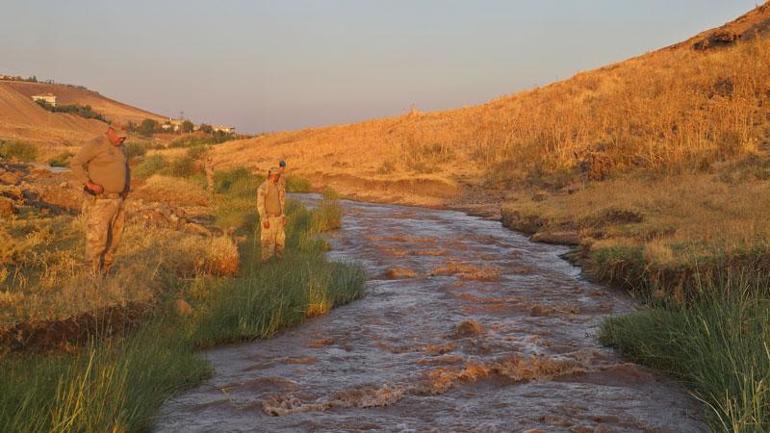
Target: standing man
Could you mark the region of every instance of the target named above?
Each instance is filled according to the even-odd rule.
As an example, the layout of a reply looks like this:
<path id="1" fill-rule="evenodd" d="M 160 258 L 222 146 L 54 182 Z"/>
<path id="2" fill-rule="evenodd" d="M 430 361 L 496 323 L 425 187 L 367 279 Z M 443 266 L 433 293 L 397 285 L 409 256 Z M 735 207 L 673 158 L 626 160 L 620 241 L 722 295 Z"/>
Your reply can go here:
<path id="1" fill-rule="evenodd" d="M 214 192 L 214 176 L 215 172 L 214 167 L 213 156 L 209 153 L 206 157 L 204 163 L 204 170 L 206 175 L 207 183 L 207 189 L 212 196 Z"/>
<path id="2" fill-rule="evenodd" d="M 257 207 L 261 224 L 261 232 L 260 236 L 262 261 L 266 261 L 275 255 L 280 259 L 283 255 L 285 244 L 285 231 L 286 219 L 284 214 L 285 206 L 285 192 L 280 185 L 280 176 L 278 168 L 271 168 L 268 172 L 268 177 L 259 187 L 257 191 Z"/>
<path id="3" fill-rule="evenodd" d="M 123 144 L 127 136 L 123 129 L 115 125 L 110 125 L 104 135 L 84 145 L 71 162 L 70 167 L 76 179 L 84 185 L 85 198 L 83 209 L 85 225 L 85 261 L 94 275 L 108 272 L 113 263 L 115 254 L 122 236 L 125 220 L 124 201 L 130 189 L 130 170 L 126 153 Z"/>
<path id="4" fill-rule="evenodd" d="M 283 191 L 284 191 L 285 194 L 286 186 L 286 175 L 285 173 L 287 164 L 285 160 L 279 160 L 279 174 L 280 176 L 279 181 Z"/>

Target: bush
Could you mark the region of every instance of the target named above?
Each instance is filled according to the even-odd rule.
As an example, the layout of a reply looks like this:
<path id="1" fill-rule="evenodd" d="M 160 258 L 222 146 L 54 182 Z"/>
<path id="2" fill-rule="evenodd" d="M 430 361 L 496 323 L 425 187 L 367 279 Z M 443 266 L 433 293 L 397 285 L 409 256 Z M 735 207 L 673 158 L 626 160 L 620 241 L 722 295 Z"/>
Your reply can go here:
<path id="1" fill-rule="evenodd" d="M 37 148 L 33 145 L 28 143 L 17 141 L 13 141 L 9 142 L 0 142 L 0 158 L 7 159 L 15 158 L 16 159 L 25 162 L 32 162 L 36 160 L 38 155 Z"/>
<path id="2" fill-rule="evenodd" d="M 161 172 L 166 168 L 168 164 L 165 158 L 161 155 L 156 154 L 145 158 L 138 166 L 133 169 L 132 174 L 139 178 L 147 178 L 153 175 Z"/>
<path id="3" fill-rule="evenodd" d="M 101 114 L 94 111 L 90 105 L 83 105 L 75 104 L 54 106 L 43 100 L 38 100 L 37 102 L 40 106 L 49 111 L 59 113 L 65 113 L 74 114 L 87 119 L 95 119 L 103 122 L 107 122 L 107 119 Z"/>
<path id="4" fill-rule="evenodd" d="M 74 154 L 70 152 L 63 152 L 48 160 L 49 166 L 54 167 L 66 167 L 69 165 L 69 161 Z"/>
<path id="5" fill-rule="evenodd" d="M 287 176 L 286 181 L 286 186 L 287 192 L 298 193 L 304 193 L 311 192 L 312 188 L 310 181 L 304 178 L 293 176 Z"/>
<path id="6" fill-rule="evenodd" d="M 137 128 L 137 132 L 141 135 L 147 137 L 151 136 L 158 130 L 159 126 L 158 122 L 152 119 L 144 119 L 141 123 Z"/>
<path id="7" fill-rule="evenodd" d="M 188 120 L 184 120 L 181 125 L 181 129 L 180 127 L 182 133 L 189 133 L 193 132 L 194 128 L 194 124 L 190 121 Z"/>
<path id="8" fill-rule="evenodd" d="M 208 150 L 206 146 L 198 145 L 200 146 L 196 146 L 190 147 L 187 151 L 186 156 L 191 159 L 194 160 L 200 160 L 201 158 L 207 151 Z"/>
<path id="9" fill-rule="evenodd" d="M 129 159 L 132 158 L 144 156 L 147 152 L 147 143 L 131 141 L 125 144 L 126 153 Z"/>
<path id="10" fill-rule="evenodd" d="M 188 177 L 194 175 L 198 170 L 194 160 L 188 156 L 185 156 L 180 158 L 174 159 L 169 165 L 166 170 L 165 169 L 163 173 L 171 176 L 184 177 Z"/>

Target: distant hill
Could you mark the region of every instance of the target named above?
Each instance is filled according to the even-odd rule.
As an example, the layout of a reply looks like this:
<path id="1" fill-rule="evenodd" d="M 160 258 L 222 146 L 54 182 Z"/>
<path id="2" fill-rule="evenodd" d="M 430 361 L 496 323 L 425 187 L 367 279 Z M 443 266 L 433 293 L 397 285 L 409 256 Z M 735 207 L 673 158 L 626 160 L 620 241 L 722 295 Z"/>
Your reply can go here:
<path id="1" fill-rule="evenodd" d="M 69 85 L 0 80 L 0 139 L 16 140 L 53 145 L 78 145 L 100 133 L 105 129 L 105 124 L 99 121 L 86 119 L 72 114 L 52 113 L 44 109 L 32 100 L 31 96 L 51 93 L 56 96 L 58 105 L 90 105 L 93 110 L 103 115 L 109 120 L 115 120 L 121 123 L 132 121 L 138 123 L 147 118 L 163 121 L 165 117 L 107 98 L 94 91 L 79 87 Z"/>
<path id="2" fill-rule="evenodd" d="M 762 150 L 770 146 L 770 3 L 763 4 L 737 20 L 661 50 L 589 72 L 581 73 L 570 79 L 498 99 L 482 105 L 435 113 L 412 112 L 404 115 L 352 124 L 270 134 L 247 140 L 229 142 L 217 148 L 216 162 L 222 166 L 248 165 L 262 171 L 280 159 L 288 159 L 290 169 L 320 184 L 330 184 L 346 194 L 420 204 L 443 204 L 466 185 L 482 185 L 499 189 L 514 185 L 536 185 L 543 188 L 559 188 L 579 180 L 601 180 L 610 175 L 640 170 L 662 173 L 707 170 L 713 163 Z"/>

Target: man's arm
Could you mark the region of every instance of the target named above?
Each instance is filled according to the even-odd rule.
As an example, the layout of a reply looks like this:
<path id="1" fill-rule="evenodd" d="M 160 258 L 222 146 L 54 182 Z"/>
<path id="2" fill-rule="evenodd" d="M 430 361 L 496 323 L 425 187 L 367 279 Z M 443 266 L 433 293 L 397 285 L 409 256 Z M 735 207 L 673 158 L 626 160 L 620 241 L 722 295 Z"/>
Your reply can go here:
<path id="1" fill-rule="evenodd" d="M 91 181 L 91 180 L 85 168 L 86 165 L 96 156 L 98 147 L 96 143 L 92 141 L 82 146 L 80 150 L 71 160 L 70 165 L 71 170 L 74 176 L 80 183 L 85 185 Z"/>
<path id="2" fill-rule="evenodd" d="M 261 221 L 264 221 L 266 213 L 265 208 L 265 203 L 266 193 L 265 182 L 258 187 L 257 192 L 257 210 Z"/>

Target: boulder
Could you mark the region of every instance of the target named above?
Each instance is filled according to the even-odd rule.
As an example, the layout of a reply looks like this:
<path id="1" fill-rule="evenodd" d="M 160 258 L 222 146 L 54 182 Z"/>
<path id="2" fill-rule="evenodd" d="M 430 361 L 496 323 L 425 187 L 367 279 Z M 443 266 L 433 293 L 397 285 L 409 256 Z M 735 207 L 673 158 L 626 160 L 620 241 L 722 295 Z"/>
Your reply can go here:
<path id="1" fill-rule="evenodd" d="M 479 335 L 485 332 L 484 328 L 479 322 L 472 320 L 467 320 L 460 323 L 456 328 L 454 333 L 455 337 L 460 338 L 469 337 Z"/>

